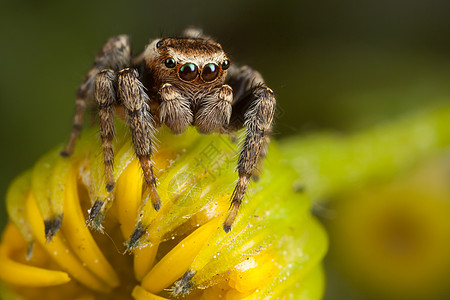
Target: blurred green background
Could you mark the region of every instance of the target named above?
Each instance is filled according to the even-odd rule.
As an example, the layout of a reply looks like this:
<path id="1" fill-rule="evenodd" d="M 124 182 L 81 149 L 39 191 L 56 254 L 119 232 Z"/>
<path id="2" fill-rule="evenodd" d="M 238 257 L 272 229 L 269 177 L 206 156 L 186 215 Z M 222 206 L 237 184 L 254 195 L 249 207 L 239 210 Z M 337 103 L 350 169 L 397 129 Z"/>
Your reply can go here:
<path id="1" fill-rule="evenodd" d="M 320 130 L 351 132 L 392 118 L 403 113 L 448 100 L 450 93 L 450 2 L 446 0 L 316 1 L 159 1 L 42 1 L 21 0 L 3 2 L 0 9 L 1 57 L 2 68 L 0 74 L 0 159 L 0 193 L 3 197 L 9 182 L 22 171 L 30 167 L 45 152 L 69 137 L 76 90 L 93 61 L 95 55 L 107 38 L 113 35 L 125 33 L 131 36 L 135 54 L 140 51 L 149 40 L 162 36 L 179 34 L 188 25 L 198 26 L 219 41 L 235 63 L 248 64 L 261 72 L 268 84 L 276 92 L 279 105 L 274 138 Z M 3 205 L 0 210 L 1 225 L 5 222 L 6 216 Z M 331 292 L 327 292 L 327 299 L 334 299 Z"/>

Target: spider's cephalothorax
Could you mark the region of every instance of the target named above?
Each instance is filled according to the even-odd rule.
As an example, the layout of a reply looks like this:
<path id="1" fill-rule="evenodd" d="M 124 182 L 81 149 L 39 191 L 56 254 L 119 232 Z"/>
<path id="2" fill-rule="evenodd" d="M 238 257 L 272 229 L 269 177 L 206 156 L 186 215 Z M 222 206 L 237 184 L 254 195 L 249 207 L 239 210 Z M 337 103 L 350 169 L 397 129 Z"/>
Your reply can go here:
<path id="1" fill-rule="evenodd" d="M 186 38 L 168 38 L 154 41 L 148 46 L 143 54 L 142 73 L 142 83 L 147 87 L 150 99 L 156 99 L 160 108 L 152 113 L 160 115 L 156 119 L 163 122 L 176 133 L 181 133 L 190 125 L 195 125 L 203 133 L 207 133 L 221 129 L 224 123 L 228 123 L 231 115 L 232 90 L 230 86 L 224 84 L 230 63 L 220 45 L 209 39 L 184 37 Z"/>
<path id="2" fill-rule="evenodd" d="M 272 90 L 267 87 L 259 73 L 246 66 L 239 67 L 233 66 L 219 43 L 203 36 L 199 30 L 187 29 L 183 37 L 158 39 L 151 42 L 141 54 L 135 57 L 131 56 L 129 38 L 124 35 L 113 37 L 106 43 L 98 54 L 93 65 L 78 91 L 75 108 L 72 134 L 62 154 L 66 156 L 73 152 L 76 139 L 80 134 L 86 104 L 89 99 L 94 99 L 99 109 L 100 129 L 105 167 L 106 188 L 110 193 L 114 188 L 112 140 L 114 136 L 114 111 L 116 107 L 123 107 L 129 125 L 136 154 L 140 162 L 153 206 L 158 210 L 161 204 L 157 189 L 151 158 L 153 134 L 161 124 L 165 124 L 175 133 L 181 133 L 190 125 L 194 126 L 202 133 L 220 132 L 225 133 L 233 132 L 243 127 L 247 129 L 238 162 L 239 179 L 233 194 L 230 209 L 223 226 L 226 233 L 230 230 L 246 191 L 251 176 L 257 173 L 268 146 L 276 103 Z M 90 212 L 90 220 L 101 210 L 101 204 L 96 203 Z"/>

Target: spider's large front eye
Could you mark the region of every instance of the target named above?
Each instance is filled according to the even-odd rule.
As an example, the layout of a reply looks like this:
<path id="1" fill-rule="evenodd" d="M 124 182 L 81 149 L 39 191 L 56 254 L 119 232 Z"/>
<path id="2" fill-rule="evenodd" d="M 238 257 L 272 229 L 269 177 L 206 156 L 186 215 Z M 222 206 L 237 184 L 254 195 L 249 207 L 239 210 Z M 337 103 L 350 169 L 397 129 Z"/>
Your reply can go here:
<path id="1" fill-rule="evenodd" d="M 174 68 L 176 65 L 175 59 L 170 57 L 166 59 L 165 62 L 166 67 L 170 68 Z"/>
<path id="2" fill-rule="evenodd" d="M 212 80 L 216 79 L 219 73 L 219 68 L 216 64 L 212 63 L 208 63 L 210 64 L 205 65 L 202 72 L 202 79 L 207 82 L 214 81 Z"/>
<path id="3" fill-rule="evenodd" d="M 179 75 L 181 79 L 187 81 L 191 81 L 195 79 L 197 77 L 198 73 L 198 69 L 196 65 L 192 63 L 185 63 L 179 70 Z"/>

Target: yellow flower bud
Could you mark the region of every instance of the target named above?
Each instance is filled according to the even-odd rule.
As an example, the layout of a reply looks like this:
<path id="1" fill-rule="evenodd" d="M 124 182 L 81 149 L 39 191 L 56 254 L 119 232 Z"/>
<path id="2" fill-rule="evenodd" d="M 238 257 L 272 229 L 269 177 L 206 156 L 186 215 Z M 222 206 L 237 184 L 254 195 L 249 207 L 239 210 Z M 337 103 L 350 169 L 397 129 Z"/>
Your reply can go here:
<path id="1" fill-rule="evenodd" d="M 20 176 L 10 187 L 7 197 L 7 206 L 11 221 L 5 229 L 0 247 L 0 278 L 10 292 L 25 299 L 130 299 L 172 299 L 183 296 L 187 299 L 258 299 L 273 298 L 298 299 L 307 294 L 310 299 L 321 299 L 324 283 L 321 261 L 327 249 L 327 237 L 321 226 L 310 214 L 310 201 L 306 194 L 294 191 L 293 184 L 298 175 L 284 162 L 276 144 L 272 144 L 259 180 L 250 184 L 249 191 L 231 231 L 226 234 L 222 228 L 237 176 L 235 172 L 237 145 L 224 135 L 203 136 L 190 129 L 178 137 L 163 129 L 158 135 L 158 150 L 153 158 L 158 181 L 158 191 L 163 202 L 161 209 L 156 212 L 151 204 L 131 142 L 121 121 L 117 121 L 117 137 L 114 143 L 115 155 L 114 173 L 117 183 L 113 193 L 106 192 L 100 145 L 95 129 L 85 132 L 74 154 L 68 158 L 59 157 L 59 148 L 50 152 L 37 162 L 33 169 Z M 89 209 L 100 209 L 94 220 L 89 220 Z"/>

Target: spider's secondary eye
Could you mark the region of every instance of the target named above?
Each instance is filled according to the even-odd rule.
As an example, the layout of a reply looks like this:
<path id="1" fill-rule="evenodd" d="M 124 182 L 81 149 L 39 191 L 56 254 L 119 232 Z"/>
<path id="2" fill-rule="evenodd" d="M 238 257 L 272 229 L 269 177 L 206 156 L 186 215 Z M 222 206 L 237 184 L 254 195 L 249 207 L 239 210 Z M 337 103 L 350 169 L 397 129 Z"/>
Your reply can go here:
<path id="1" fill-rule="evenodd" d="M 158 41 L 156 45 L 157 48 L 159 48 L 163 45 L 163 41 L 161 40 L 162 41 Z"/>
<path id="2" fill-rule="evenodd" d="M 172 58 L 167 58 L 165 61 L 165 63 L 166 67 L 170 68 L 174 68 L 176 65 L 176 63 L 174 59 Z"/>
<path id="3" fill-rule="evenodd" d="M 190 81 L 194 80 L 197 76 L 198 72 L 198 69 L 196 65 L 192 63 L 185 63 L 179 70 L 179 75 L 181 79 L 186 81 Z"/>
<path id="4" fill-rule="evenodd" d="M 225 60 L 222 64 L 222 69 L 224 70 L 228 69 L 230 65 L 230 61 L 229 60 Z"/>
<path id="5" fill-rule="evenodd" d="M 217 77 L 219 73 L 219 68 L 216 64 L 212 63 L 208 63 L 210 64 L 205 65 L 202 72 L 202 75 L 201 75 L 204 81 L 208 82 L 212 81 L 217 78 Z"/>

